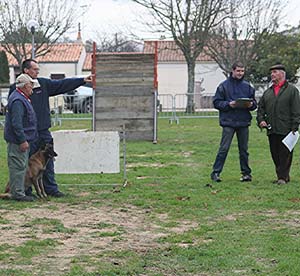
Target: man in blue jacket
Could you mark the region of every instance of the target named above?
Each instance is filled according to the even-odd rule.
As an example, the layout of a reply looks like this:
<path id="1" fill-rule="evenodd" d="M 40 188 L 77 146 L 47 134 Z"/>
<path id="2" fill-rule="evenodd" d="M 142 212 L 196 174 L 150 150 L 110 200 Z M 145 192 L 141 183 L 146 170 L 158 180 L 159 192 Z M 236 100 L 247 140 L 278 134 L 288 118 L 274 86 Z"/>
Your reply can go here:
<path id="1" fill-rule="evenodd" d="M 45 78 L 38 78 L 39 68 L 37 61 L 33 59 L 27 59 L 22 64 L 22 72 L 28 74 L 33 79 L 37 79 L 40 86 L 39 88 L 33 89 L 33 93 L 31 97 L 32 105 L 37 117 L 37 122 L 38 140 L 30 145 L 30 154 L 36 153 L 42 143 L 53 143 L 53 139 L 50 131 L 51 123 L 49 101 L 49 97 L 65 93 L 73 90 L 87 82 L 91 82 L 92 80 L 91 76 L 84 78 L 68 78 L 61 80 L 53 80 Z M 54 167 L 54 163 L 52 159 L 50 159 L 46 167 L 43 178 L 44 187 L 47 194 L 54 197 L 62 197 L 65 195 L 58 190 L 58 186 L 55 179 Z M 14 90 L 14 86 L 11 86 L 10 92 Z M 28 191 L 29 195 L 32 191 Z"/>
<path id="2" fill-rule="evenodd" d="M 218 152 L 213 166 L 213 170 L 211 174 L 211 179 L 216 182 L 220 182 L 221 180 L 220 176 L 235 132 L 236 134 L 238 142 L 240 166 L 242 176 L 239 180 L 243 182 L 252 180 L 251 171 L 248 160 L 249 153 L 248 152 L 248 146 L 249 128 L 252 117 L 250 111 L 256 109 L 257 105 L 255 98 L 255 90 L 248 82 L 243 79 L 245 71 L 243 63 L 237 62 L 232 65 L 232 70 L 228 79 L 221 83 L 218 87 L 213 100 L 214 107 L 219 110 L 219 122 L 222 129 L 222 136 Z"/>
<path id="3" fill-rule="evenodd" d="M 33 201 L 33 197 L 25 195 L 24 187 L 24 183 L 30 148 L 30 143 L 34 141 L 37 137 L 37 121 L 35 113 L 32 106 L 30 97 L 32 94 L 33 87 L 38 87 L 39 85 L 37 80 L 33 80 L 28 74 L 21 74 L 16 80 L 16 89 L 11 94 L 8 100 L 7 110 L 5 124 L 4 137 L 7 143 L 7 156 L 9 172 L 10 193 L 11 193 L 13 199 L 19 201 Z"/>

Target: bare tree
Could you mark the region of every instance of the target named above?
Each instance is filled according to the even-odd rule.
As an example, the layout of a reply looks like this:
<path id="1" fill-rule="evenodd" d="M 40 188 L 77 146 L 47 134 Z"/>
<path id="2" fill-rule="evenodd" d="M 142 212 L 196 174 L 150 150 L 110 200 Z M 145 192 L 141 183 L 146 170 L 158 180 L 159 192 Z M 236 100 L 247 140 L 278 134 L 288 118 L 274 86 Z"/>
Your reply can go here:
<path id="1" fill-rule="evenodd" d="M 135 40 L 133 40 L 129 38 L 121 32 L 118 32 L 111 35 L 106 33 L 100 33 L 96 31 L 95 34 L 95 39 L 97 46 L 97 51 L 106 52 L 136 52 L 141 51 L 141 43 Z M 87 51 L 91 51 L 91 43 L 87 42 L 89 43 L 86 43 L 87 47 Z"/>
<path id="2" fill-rule="evenodd" d="M 35 48 L 35 55 L 36 57 L 44 55 L 48 52 L 50 46 L 66 33 L 74 24 L 78 17 L 78 0 L 4 0 L 0 0 L 0 36 L 1 46 L 9 53 L 16 58 L 19 66 L 23 60 L 30 57 L 32 49 L 25 44 L 31 41 L 31 35 L 26 26 L 27 22 L 32 19 L 36 20 L 39 26 L 35 35 L 36 39 Z"/>
<path id="3" fill-rule="evenodd" d="M 277 29 L 282 9 L 282 0 L 244 0 L 238 9 L 230 9 L 230 18 L 222 22 L 218 27 L 213 29 L 211 38 L 208 40 L 206 53 L 213 58 L 223 71 L 224 75 L 228 76 L 231 70 L 231 65 L 237 60 L 242 62 L 247 68 L 256 59 L 261 43 L 267 40 Z"/>
<path id="4" fill-rule="evenodd" d="M 194 112 L 194 94 L 195 70 L 196 60 L 209 39 L 211 30 L 215 28 L 224 20 L 228 17 L 229 11 L 237 6 L 239 0 L 132 0 L 135 2 L 147 8 L 150 12 L 155 20 L 156 21 L 150 25 L 158 31 L 167 32 L 171 34 L 177 46 L 179 47 L 183 54 L 187 63 L 188 77 L 188 89 L 187 87 L 188 96 L 186 112 Z"/>

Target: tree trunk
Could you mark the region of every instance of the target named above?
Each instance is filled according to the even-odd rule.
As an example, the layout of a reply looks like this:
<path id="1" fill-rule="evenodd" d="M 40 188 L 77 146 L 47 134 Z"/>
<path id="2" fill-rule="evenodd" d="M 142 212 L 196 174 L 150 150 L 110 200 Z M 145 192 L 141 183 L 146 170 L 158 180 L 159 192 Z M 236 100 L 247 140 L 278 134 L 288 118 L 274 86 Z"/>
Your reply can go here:
<path id="1" fill-rule="evenodd" d="M 195 112 L 194 95 L 195 76 L 195 62 L 193 61 L 187 63 L 188 68 L 188 85 L 187 96 L 187 100 L 186 113 L 191 113 Z"/>

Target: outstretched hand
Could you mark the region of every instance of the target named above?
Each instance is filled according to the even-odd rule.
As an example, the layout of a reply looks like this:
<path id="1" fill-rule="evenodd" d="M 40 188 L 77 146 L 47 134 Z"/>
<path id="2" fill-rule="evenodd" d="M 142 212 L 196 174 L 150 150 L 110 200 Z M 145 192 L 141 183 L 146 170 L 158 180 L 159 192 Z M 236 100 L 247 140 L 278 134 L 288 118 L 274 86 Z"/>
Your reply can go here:
<path id="1" fill-rule="evenodd" d="M 84 81 L 87 83 L 91 83 L 93 79 L 94 75 L 92 74 L 84 78 Z"/>

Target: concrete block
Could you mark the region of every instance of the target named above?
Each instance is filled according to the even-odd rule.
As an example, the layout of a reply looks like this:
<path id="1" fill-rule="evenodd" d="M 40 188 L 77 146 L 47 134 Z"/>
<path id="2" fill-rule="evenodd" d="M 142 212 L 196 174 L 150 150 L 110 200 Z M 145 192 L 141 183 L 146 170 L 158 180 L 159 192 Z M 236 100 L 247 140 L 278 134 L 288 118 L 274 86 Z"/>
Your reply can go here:
<path id="1" fill-rule="evenodd" d="M 63 130 L 52 132 L 54 143 L 54 148 L 58 155 L 55 162 L 55 173 L 73 174 L 96 173 L 120 173 L 120 165 L 119 146 L 120 142 L 119 133 L 116 131 L 101 131 L 94 132 L 82 130 Z"/>

